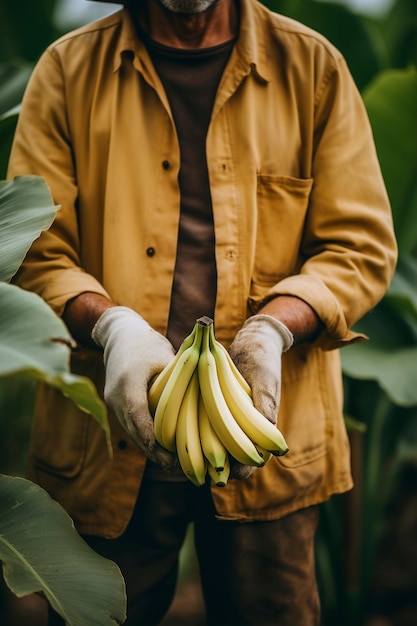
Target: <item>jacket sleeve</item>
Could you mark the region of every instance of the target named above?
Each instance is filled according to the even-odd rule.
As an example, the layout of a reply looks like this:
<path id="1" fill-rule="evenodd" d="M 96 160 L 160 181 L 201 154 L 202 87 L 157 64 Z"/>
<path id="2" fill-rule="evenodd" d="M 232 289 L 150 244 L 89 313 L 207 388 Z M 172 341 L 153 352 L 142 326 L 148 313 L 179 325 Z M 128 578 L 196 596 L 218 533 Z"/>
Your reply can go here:
<path id="1" fill-rule="evenodd" d="M 325 349 L 335 348 L 366 338 L 348 329 L 378 303 L 385 293 L 395 270 L 397 250 L 390 205 L 379 165 L 370 125 L 363 102 L 344 60 L 340 57 L 332 72 L 328 72 L 317 91 L 315 107 L 315 131 L 312 170 L 313 183 L 301 246 L 301 266 L 298 274 L 285 278 L 272 288 L 268 297 L 284 294 L 297 296 L 307 302 L 317 313 L 326 327 L 315 344 Z"/>
<path id="2" fill-rule="evenodd" d="M 77 200 L 78 196 L 76 170 L 72 150 L 65 93 L 65 81 L 59 59 L 52 46 L 45 51 L 34 70 L 30 79 L 24 96 L 11 152 L 7 177 L 11 178 L 18 175 L 38 175 L 44 177 L 49 187 L 55 203 L 61 207 L 52 226 L 35 241 L 14 280 L 22 287 L 39 294 L 60 316 L 67 301 L 83 292 L 90 291 L 109 296 L 97 280 L 82 269 L 79 257 L 79 230 L 77 220 Z"/>

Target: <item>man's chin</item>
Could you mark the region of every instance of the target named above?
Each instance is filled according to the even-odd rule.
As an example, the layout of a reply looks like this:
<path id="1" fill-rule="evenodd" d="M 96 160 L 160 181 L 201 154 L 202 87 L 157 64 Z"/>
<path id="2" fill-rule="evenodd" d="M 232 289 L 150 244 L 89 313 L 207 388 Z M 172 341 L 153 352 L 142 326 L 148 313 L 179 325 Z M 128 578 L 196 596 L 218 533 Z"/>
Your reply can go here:
<path id="1" fill-rule="evenodd" d="M 196 15 L 208 11 L 212 6 L 216 4 L 218 0 L 159 0 L 160 4 L 166 9 L 171 12 L 179 14 L 188 15 Z"/>

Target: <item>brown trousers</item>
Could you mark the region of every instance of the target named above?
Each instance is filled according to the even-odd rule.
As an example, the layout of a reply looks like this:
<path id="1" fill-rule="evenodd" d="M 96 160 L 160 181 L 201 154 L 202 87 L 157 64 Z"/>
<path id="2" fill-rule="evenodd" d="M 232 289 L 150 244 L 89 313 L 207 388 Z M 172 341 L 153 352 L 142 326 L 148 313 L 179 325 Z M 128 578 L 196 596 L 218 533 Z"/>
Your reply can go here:
<path id="1" fill-rule="evenodd" d="M 128 598 L 128 618 L 125 626 L 156 626 L 168 611 L 174 595 L 177 579 L 178 557 L 189 523 L 194 522 L 195 545 L 200 567 L 202 588 L 206 607 L 206 626 L 320 626 L 320 607 L 315 575 L 314 550 L 314 537 L 318 519 L 318 507 L 313 507 L 299 511 L 277 521 L 243 523 L 216 520 L 209 487 L 196 488 L 189 482 L 162 482 L 145 480 L 132 518 L 126 531 L 121 537 L 111 540 L 95 537 L 85 537 L 94 550 L 118 564 L 125 578 Z M 64 623 L 57 615 L 50 615 L 49 626 L 57 626 Z"/>

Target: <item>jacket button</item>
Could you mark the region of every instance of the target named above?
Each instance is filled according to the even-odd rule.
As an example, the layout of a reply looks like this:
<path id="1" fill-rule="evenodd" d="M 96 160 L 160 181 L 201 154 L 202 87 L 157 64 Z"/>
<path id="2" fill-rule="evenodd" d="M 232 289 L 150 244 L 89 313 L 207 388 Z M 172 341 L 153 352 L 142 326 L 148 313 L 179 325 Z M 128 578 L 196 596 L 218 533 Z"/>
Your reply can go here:
<path id="1" fill-rule="evenodd" d="M 155 248 L 153 247 L 149 247 L 146 249 L 146 253 L 148 257 L 153 257 L 155 254 Z"/>
<path id="2" fill-rule="evenodd" d="M 168 160 L 164 160 L 162 163 L 162 165 L 163 169 L 168 170 L 170 166 L 170 162 Z"/>
<path id="3" fill-rule="evenodd" d="M 118 447 L 120 450 L 124 450 L 127 446 L 127 441 L 122 439 L 118 441 Z"/>

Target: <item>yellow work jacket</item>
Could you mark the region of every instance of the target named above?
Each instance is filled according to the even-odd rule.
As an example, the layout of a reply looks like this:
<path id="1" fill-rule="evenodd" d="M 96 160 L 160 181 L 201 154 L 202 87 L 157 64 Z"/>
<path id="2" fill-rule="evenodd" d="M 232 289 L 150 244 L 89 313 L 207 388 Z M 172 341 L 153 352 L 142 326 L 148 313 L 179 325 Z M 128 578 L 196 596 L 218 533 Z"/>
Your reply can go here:
<path id="1" fill-rule="evenodd" d="M 325 38 L 296 22 L 273 13 L 253 0 L 241 0 L 239 37 L 218 88 L 206 145 L 215 227 L 218 286 L 215 314 L 216 337 L 228 346 L 247 316 L 257 311 L 263 300 L 285 293 L 305 300 L 317 313 L 326 328 L 313 344 L 298 345 L 283 356 L 283 391 L 278 423 L 291 449 L 287 456 L 272 460 L 245 482 L 230 481 L 226 488 L 212 488 L 219 517 L 244 521 L 275 519 L 300 508 L 317 503 L 352 487 L 349 447 L 342 414 L 342 393 L 339 347 L 361 338 L 348 328 L 383 297 L 394 269 L 396 250 L 390 209 L 363 103 L 340 53 Z M 179 147 L 168 100 L 143 44 L 139 41 L 125 9 L 64 36 L 46 50 L 33 73 L 25 95 L 10 160 L 9 175 L 35 174 L 44 176 L 60 209 L 53 226 L 35 242 L 18 276 L 19 285 L 40 294 L 60 316 L 68 300 L 87 290 L 107 295 L 115 302 L 135 309 L 159 332 L 166 332 L 176 253 L 180 202 L 178 181 Z M 140 485 L 146 460 L 110 413 L 114 458 L 108 456 L 104 435 L 97 423 L 52 389 L 42 388 L 38 398 L 32 438 L 29 475 L 66 508 L 81 532 L 117 537 L 127 525 Z M 101 392 L 103 384 L 102 355 L 80 349 L 74 353 L 73 371 L 90 376 Z"/>

